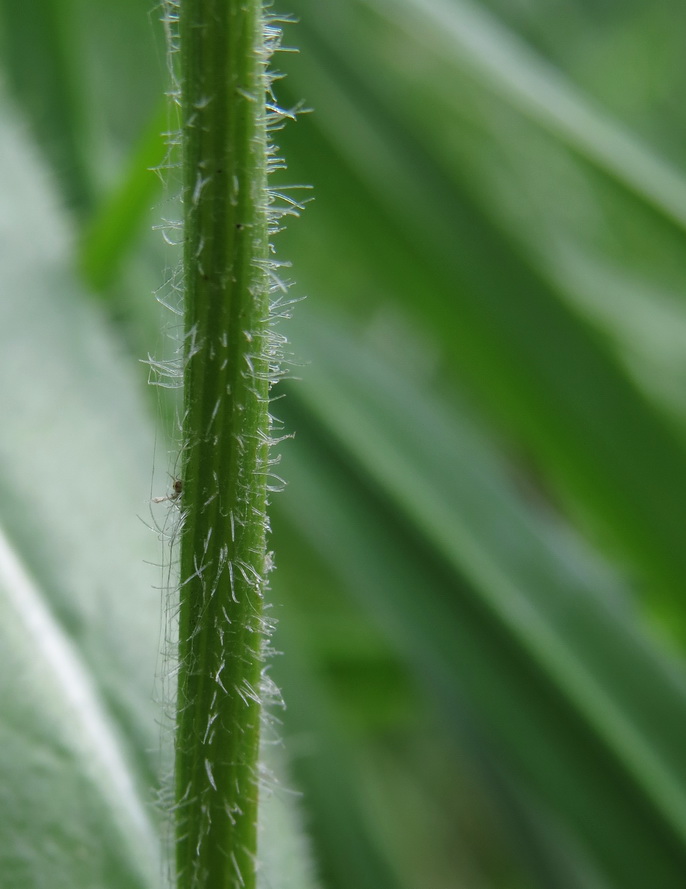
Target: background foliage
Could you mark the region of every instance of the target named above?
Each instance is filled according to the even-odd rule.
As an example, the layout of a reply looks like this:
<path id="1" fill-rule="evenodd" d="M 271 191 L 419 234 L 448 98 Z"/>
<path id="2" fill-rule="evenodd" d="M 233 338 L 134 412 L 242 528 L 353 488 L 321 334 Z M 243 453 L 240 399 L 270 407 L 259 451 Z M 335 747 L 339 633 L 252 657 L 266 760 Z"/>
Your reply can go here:
<path id="1" fill-rule="evenodd" d="M 292 343 L 291 377 L 273 408 L 296 438 L 282 446 L 285 492 L 274 497 L 272 613 L 278 621 L 271 672 L 287 700 L 274 731 L 284 786 L 304 792 L 299 804 L 271 778 L 263 885 L 401 889 L 682 886 L 686 857 L 686 605 L 686 394 L 684 14 L 677 2 L 394 0 L 291 0 L 285 43 L 301 50 L 278 56 L 280 104 L 315 109 L 283 130 L 284 184 L 315 187 L 287 193 L 308 208 L 278 239 L 278 255 L 293 264 L 294 319 L 280 328 Z M 174 469 L 174 392 L 149 388 L 143 359 L 172 353 L 178 318 L 153 298 L 174 304 L 175 251 L 153 230 L 181 216 L 172 195 L 148 169 L 164 163 L 165 133 L 175 126 L 161 98 L 168 84 L 160 11 L 139 0 L 3 0 L 0 14 L 4 87 L 0 123 L 0 363 L 0 449 L 0 630 L 1 870 L 3 887 L 154 886 L 164 878 L 156 838 L 161 830 L 150 790 L 165 772 L 165 678 L 163 621 L 168 556 L 159 535 L 174 521 L 174 506 L 149 502 L 164 493 Z M 302 820 L 311 839 L 316 880 L 298 827 Z"/>

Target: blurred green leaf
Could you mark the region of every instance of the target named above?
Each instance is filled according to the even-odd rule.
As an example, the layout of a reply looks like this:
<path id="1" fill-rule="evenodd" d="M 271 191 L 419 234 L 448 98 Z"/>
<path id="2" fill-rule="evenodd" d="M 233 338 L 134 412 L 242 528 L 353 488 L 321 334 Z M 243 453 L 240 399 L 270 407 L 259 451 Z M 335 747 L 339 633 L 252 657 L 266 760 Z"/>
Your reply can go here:
<path id="1" fill-rule="evenodd" d="M 389 78 L 353 30 L 322 28 L 303 40 L 306 57 L 297 62 L 296 72 L 318 110 L 311 120 L 322 132 L 340 176 L 352 173 L 358 192 L 341 190 L 316 213 L 317 223 L 330 228 L 319 236 L 330 244 L 347 223 L 354 239 L 355 263 L 368 265 L 377 281 L 400 278 L 405 264 L 414 264 L 406 283 L 394 287 L 394 296 L 425 333 L 441 345 L 447 368 L 460 370 L 495 414 L 514 432 L 570 509 L 601 541 L 634 568 L 650 608 L 670 631 L 683 636 L 680 596 L 686 574 L 686 549 L 681 544 L 686 518 L 684 445 L 673 425 L 637 386 L 608 342 L 550 274 L 550 263 L 524 249 L 515 233 L 492 215 L 491 200 L 467 181 L 458 161 L 448 169 L 434 151 L 435 134 L 422 131 L 420 118 L 409 113 L 401 92 L 389 91 Z M 365 219 L 358 221 L 360 194 L 366 194 Z M 364 85 L 360 72 L 377 70 L 379 74 Z"/>
<path id="2" fill-rule="evenodd" d="M 652 151 L 567 80 L 560 71 L 540 57 L 508 28 L 503 26 L 482 7 L 466 0 L 364 0 L 366 5 L 378 10 L 389 24 L 400 26 L 411 41 L 423 43 L 426 50 L 438 56 L 448 72 L 455 66 L 497 93 L 515 108 L 585 157 L 624 186 L 634 192 L 683 229 L 686 225 L 686 180 L 682 173 Z"/>
<path id="3" fill-rule="evenodd" d="M 157 200 L 162 189 L 161 179 L 152 174 L 156 171 L 160 173 L 169 150 L 167 142 L 170 137 L 171 110 L 166 101 L 160 103 L 160 112 L 153 116 L 132 153 L 123 181 L 118 184 L 109 200 L 104 201 L 96 216 L 86 229 L 81 248 L 81 268 L 84 278 L 94 292 L 101 291 L 115 279 L 119 267 L 140 235 L 142 222 L 148 218 L 151 205 Z"/>
<path id="4" fill-rule="evenodd" d="M 298 492 L 297 500 L 287 500 L 290 515 L 319 547 L 326 546 L 347 584 L 394 635 L 402 653 L 430 672 L 431 686 L 440 693 L 447 713 L 456 711 L 455 685 L 463 689 L 479 724 L 493 739 L 498 755 L 565 820 L 616 886 L 641 886 L 653 876 L 659 886 L 679 886 L 686 850 L 686 772 L 683 755 L 683 720 L 675 716 L 686 708 L 684 676 L 640 630 L 610 573 L 553 521 L 524 507 L 482 439 L 435 407 L 427 393 L 415 389 L 396 367 L 384 367 L 341 335 L 320 326 L 313 330 L 311 318 L 307 338 L 301 329 L 298 340 L 316 368 L 290 395 L 305 402 L 339 454 L 339 468 L 312 452 L 301 462 L 292 454 L 289 474 Z M 370 485 L 379 500 L 360 503 L 361 492 Z M 298 410 L 300 436 L 307 428 L 307 415 Z M 356 483 L 340 467 L 352 466 Z"/>
<path id="5" fill-rule="evenodd" d="M 159 731 L 151 701 L 157 656 L 159 593 L 152 588 L 155 574 L 141 571 L 142 559 L 156 559 L 155 539 L 135 515 L 145 515 L 153 440 L 134 377 L 118 355 L 103 321 L 79 292 L 68 267 L 69 228 L 55 206 L 46 177 L 4 110 L 0 134 L 2 225 L 2 376 L 0 406 L 4 419 L 0 445 L 2 629 L 3 816 L 0 849 L 4 886 L 17 887 L 109 885 L 157 886 L 160 872 L 158 829 L 151 791 L 159 772 Z"/>
<path id="6" fill-rule="evenodd" d="M 27 0 L 21 3 L 4 0 L 0 5 L 0 32 L 3 60 L 9 89 L 26 110 L 27 120 L 32 124 L 37 142 L 48 157 L 62 184 L 67 204 L 82 217 L 92 210 L 94 199 L 92 176 L 93 172 L 86 148 L 89 133 L 86 123 L 82 77 L 78 64 L 78 52 L 70 10 L 57 0 Z"/>

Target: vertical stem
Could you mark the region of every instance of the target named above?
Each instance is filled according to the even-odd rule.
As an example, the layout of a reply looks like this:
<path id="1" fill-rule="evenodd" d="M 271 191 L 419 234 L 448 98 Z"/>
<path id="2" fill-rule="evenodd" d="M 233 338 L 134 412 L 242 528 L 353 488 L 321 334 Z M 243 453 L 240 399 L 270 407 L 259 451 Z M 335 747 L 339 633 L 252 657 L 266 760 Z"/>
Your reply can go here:
<path id="1" fill-rule="evenodd" d="M 179 662 L 176 748 L 177 842 L 177 884 L 180 889 L 254 889 L 258 793 L 257 764 L 259 742 L 263 580 L 265 572 L 265 496 L 268 431 L 268 397 L 267 318 L 268 314 L 264 24 L 261 0 L 179 0 L 179 25 L 185 225 L 185 393 L 179 634 Z"/>

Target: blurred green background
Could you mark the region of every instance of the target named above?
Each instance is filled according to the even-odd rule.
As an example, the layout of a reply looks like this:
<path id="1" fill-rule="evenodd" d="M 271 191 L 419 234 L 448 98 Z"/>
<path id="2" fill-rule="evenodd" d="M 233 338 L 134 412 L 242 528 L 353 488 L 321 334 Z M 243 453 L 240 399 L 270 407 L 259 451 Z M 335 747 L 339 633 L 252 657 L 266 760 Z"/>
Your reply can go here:
<path id="1" fill-rule="evenodd" d="M 273 497 L 271 614 L 277 622 L 269 671 L 286 699 L 267 738 L 280 739 L 320 886 L 335 889 L 677 889 L 686 874 L 686 180 L 686 14 L 681 2 L 635 0 L 287 0 L 284 51 L 273 58 L 278 104 L 304 113 L 273 136 L 289 165 L 271 184 L 306 209 L 275 241 L 291 289 L 283 296 L 289 380 L 279 385 L 273 411 L 294 439 L 279 446 L 285 491 Z M 159 538 L 175 507 L 146 501 L 163 493 L 176 459 L 175 389 L 148 388 L 146 358 L 173 359 L 180 318 L 154 299 L 178 307 L 176 262 L 174 221 L 181 215 L 166 146 L 174 126 L 161 9 L 141 0 L 2 0 L 1 209 L 0 365 L 3 369 L 0 525 L 64 638 L 73 646 L 123 747 L 136 787 L 159 782 L 159 739 L 150 700 L 166 695 L 159 612 L 169 559 Z M 36 688 L 4 684 L 3 769 L 24 775 L 7 792 L 13 814 L 0 836 L 3 886 L 92 886 L 153 885 L 160 873 L 131 876 L 111 834 L 113 866 L 95 865 L 109 815 L 64 814 L 84 764 L 76 742 L 64 740 L 66 766 L 36 765 L 25 737 L 54 739 L 52 720 L 74 727 L 72 716 L 46 714 L 41 690 L 36 729 L 20 705 Z M 55 676 L 44 649 L 19 640 L 18 610 L 4 616 L 12 651 Z M 276 868 L 264 887 L 292 886 Z M 55 812 L 41 820 L 45 794 L 54 798 Z M 37 860 L 16 844 L 23 829 Z M 164 565 L 144 573 L 145 557 Z"/>

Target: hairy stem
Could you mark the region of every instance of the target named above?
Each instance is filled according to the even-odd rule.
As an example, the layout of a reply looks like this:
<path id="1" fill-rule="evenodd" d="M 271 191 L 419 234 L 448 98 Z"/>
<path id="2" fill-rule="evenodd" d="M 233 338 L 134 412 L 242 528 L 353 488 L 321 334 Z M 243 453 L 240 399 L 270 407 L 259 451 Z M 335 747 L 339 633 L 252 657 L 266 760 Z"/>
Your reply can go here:
<path id="1" fill-rule="evenodd" d="M 268 433 L 268 228 L 267 224 L 264 25 L 261 0 L 179 0 L 179 25 L 185 225 L 185 392 L 180 595 L 178 703 L 176 744 L 177 844 L 177 884 L 180 889 L 254 887 L 257 825 L 263 582 L 265 571 L 265 511 Z"/>

